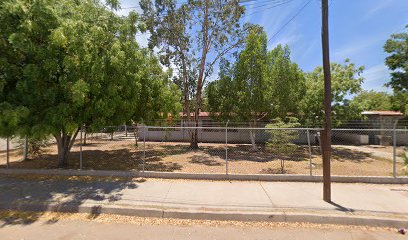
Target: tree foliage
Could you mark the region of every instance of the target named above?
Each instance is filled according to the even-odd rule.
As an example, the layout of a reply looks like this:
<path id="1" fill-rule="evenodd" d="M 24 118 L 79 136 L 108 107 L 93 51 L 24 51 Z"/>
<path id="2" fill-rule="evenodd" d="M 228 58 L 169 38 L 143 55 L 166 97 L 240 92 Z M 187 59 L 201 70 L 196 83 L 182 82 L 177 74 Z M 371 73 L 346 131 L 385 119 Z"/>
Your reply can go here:
<path id="1" fill-rule="evenodd" d="M 334 63 L 331 64 L 332 81 L 332 96 L 333 122 L 334 126 L 339 125 L 355 117 L 354 112 L 350 112 L 348 96 L 360 93 L 361 89 L 361 85 L 364 79 L 361 76 L 364 66 L 357 67 L 347 59 L 344 64 Z M 324 91 L 324 84 L 323 68 L 319 66 L 315 68 L 313 72 L 306 74 L 306 92 L 300 104 L 301 112 L 300 111 L 301 122 L 308 125 L 321 125 L 324 115 L 323 109 Z"/>
<path id="2" fill-rule="evenodd" d="M 384 46 L 385 53 L 391 54 L 386 58 L 385 63 L 389 68 L 389 69 L 393 71 L 391 74 L 391 80 L 387 85 L 393 88 L 397 92 L 408 92 L 408 32 L 402 32 L 404 33 L 393 34 L 390 39 L 388 39 Z M 408 24 L 405 29 L 408 30 Z"/>
<path id="3" fill-rule="evenodd" d="M 2 126 L 17 126 L 29 135 L 53 135 L 57 140 L 59 162 L 60 166 L 66 166 L 69 152 L 80 127 L 83 123 L 94 126 L 121 124 L 132 119 L 139 119 L 152 116 L 152 111 L 158 112 L 162 110 L 161 106 L 165 106 L 167 112 L 172 96 L 177 96 L 177 90 L 170 84 L 164 81 L 165 77 L 151 52 L 140 48 L 135 39 L 135 34 L 139 31 L 138 16 L 134 11 L 126 17 L 119 17 L 100 2 L 92 0 L 78 1 L 61 0 L 35 1 L 23 0 L 19 1 L 5 0 L 0 3 L 0 111 L 7 113 L 8 118 L 1 117 Z M 168 103 L 160 106 L 160 101 L 166 98 Z M 117 1 L 110 1 L 113 7 L 116 6 Z M 156 102 L 149 101 L 156 98 Z"/>
<path id="4" fill-rule="evenodd" d="M 384 46 L 385 53 L 391 54 L 386 58 L 385 63 L 389 69 L 393 71 L 391 74 L 391 80 L 386 84 L 394 89 L 394 93 L 391 100 L 394 110 L 400 110 L 408 116 L 408 56 L 408 32 L 401 32 L 403 33 L 393 34 L 390 39 L 388 39 Z M 408 29 L 408 25 L 407 25 L 405 29 Z"/>
<path id="5" fill-rule="evenodd" d="M 289 48 L 279 45 L 271 51 L 267 51 L 266 45 L 267 41 L 266 34 L 262 31 L 251 31 L 248 37 L 244 50 L 239 53 L 237 61 L 234 65 L 226 60 L 221 61 L 220 70 L 218 80 L 209 83 L 206 92 L 210 111 L 215 113 L 215 117 L 224 121 L 228 120 L 241 121 L 255 124 L 260 118 L 265 121 L 280 117 L 284 118 L 288 114 L 298 112 L 299 102 L 303 96 L 305 91 L 305 79 L 303 73 L 296 64 L 291 61 Z"/>
<path id="6" fill-rule="evenodd" d="M 270 136 L 270 137 L 266 144 L 266 149 L 276 155 L 280 160 L 280 169 L 281 173 L 285 173 L 285 161 L 293 155 L 296 150 L 299 147 L 292 142 L 299 137 L 299 130 L 292 130 L 289 128 L 295 128 L 300 126 L 298 119 L 294 117 L 288 117 L 285 121 L 280 118 L 273 119 L 270 124 L 266 125 L 267 130 L 266 131 Z"/>
<path id="7" fill-rule="evenodd" d="M 256 127 L 258 120 L 266 121 L 280 117 L 285 118 L 287 115 L 298 111 L 298 102 L 303 96 L 305 80 L 302 72 L 297 65 L 290 60 L 290 52 L 287 46 L 283 47 L 279 45 L 274 49 L 270 51 L 267 50 L 267 36 L 261 28 L 251 31 L 246 40 L 245 48 L 239 53 L 237 62 L 233 65 L 226 60 L 221 61 L 221 67 L 219 75 L 219 79 L 209 84 L 206 92 L 208 100 L 208 106 L 214 117 L 224 121 L 230 120 L 247 122 L 252 127 Z M 255 133 L 250 130 L 250 136 L 252 144 L 253 150 L 256 150 L 255 141 Z"/>
<path id="8" fill-rule="evenodd" d="M 362 111 L 383 110 L 391 110 L 393 109 L 391 101 L 391 97 L 388 93 L 384 92 L 378 92 L 371 90 L 369 91 L 363 91 L 357 95 L 353 97 L 349 104 L 350 110 L 348 111 L 353 111 L 357 114 L 360 115 Z"/>
<path id="9" fill-rule="evenodd" d="M 206 0 L 191 0 L 186 3 L 173 0 L 162 1 L 158 0 L 141 0 L 140 5 L 143 10 L 143 16 L 146 20 L 147 24 L 147 28 L 151 34 L 149 43 L 150 47 L 158 47 L 165 62 L 176 67 L 178 75 L 177 79 L 183 92 L 183 101 L 184 111 L 190 119 L 190 111 L 194 111 L 194 125 L 198 127 L 198 117 L 202 107 L 202 93 L 207 79 L 213 71 L 215 64 L 224 56 L 234 49 L 243 44 L 246 30 L 250 27 L 242 27 L 240 21 L 245 9 L 239 5 L 239 0 L 218 0 L 214 1 Z M 195 148 L 198 147 L 198 140 L 197 129 L 191 135 L 191 147 Z M 189 103 L 194 97 L 194 104 Z"/>
<path id="10" fill-rule="evenodd" d="M 301 71 L 297 64 L 291 61 L 290 56 L 290 50 L 288 46 L 277 45 L 279 46 L 268 52 L 267 71 L 268 81 L 270 81 L 271 90 L 269 100 L 271 103 L 271 117 L 275 118 L 279 117 L 283 119 L 289 114 L 297 114 L 299 111 L 299 102 L 303 97 L 305 93 L 305 79 L 303 71 Z"/>

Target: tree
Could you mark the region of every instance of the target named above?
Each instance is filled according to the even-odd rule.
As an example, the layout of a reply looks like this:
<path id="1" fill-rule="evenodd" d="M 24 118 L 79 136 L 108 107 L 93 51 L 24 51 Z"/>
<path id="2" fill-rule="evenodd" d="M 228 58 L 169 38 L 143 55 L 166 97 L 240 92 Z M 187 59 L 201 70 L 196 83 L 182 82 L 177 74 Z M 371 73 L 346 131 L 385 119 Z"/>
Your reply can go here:
<path id="1" fill-rule="evenodd" d="M 354 113 L 349 111 L 349 101 L 347 97 L 354 94 L 358 94 L 361 90 L 361 85 L 364 79 L 361 76 L 364 66 L 357 67 L 347 59 L 344 64 L 334 63 L 331 64 L 332 80 L 332 98 L 333 120 L 333 125 L 338 125 L 354 117 Z M 306 92 L 300 104 L 301 111 L 300 114 L 300 119 L 303 124 L 311 125 L 316 124 L 321 124 L 323 119 L 324 114 L 322 110 L 323 108 L 323 101 L 324 97 L 323 93 L 323 68 L 319 66 L 315 68 L 313 72 L 306 74 Z"/>
<path id="2" fill-rule="evenodd" d="M 0 3 L 0 81 L 2 85 L 0 97 L 1 106 L 10 106 L 20 113 L 15 116 L 21 116 L 18 126 L 33 135 L 53 135 L 57 141 L 59 166 L 63 167 L 68 165 L 68 155 L 82 124 L 86 123 L 93 127 L 120 124 L 138 116 L 135 109 L 145 106 L 150 109 L 149 103 L 140 104 L 140 93 L 146 83 L 143 79 L 146 75 L 146 65 L 154 66 L 154 55 L 139 48 L 134 35 L 138 32 L 138 15 L 132 11 L 128 17 L 119 17 L 100 2 L 91 0 L 81 1 L 33 1 L 23 0 L 18 2 L 7 0 Z M 117 7 L 114 0 L 112 7 Z M 168 85 L 161 85 L 167 89 Z"/>
<path id="3" fill-rule="evenodd" d="M 399 110 L 408 115 L 407 111 L 408 107 L 408 32 L 402 32 L 404 33 L 393 34 L 390 39 L 388 39 L 384 46 L 385 53 L 391 54 L 386 58 L 385 63 L 389 69 L 393 71 L 391 74 L 391 79 L 386 85 L 390 87 L 394 90 L 394 94 L 391 99 L 393 106 L 394 110 Z M 408 24 L 405 29 L 408 29 Z"/>
<path id="4" fill-rule="evenodd" d="M 268 80 L 271 87 L 271 96 L 268 97 L 272 105 L 272 117 L 274 118 L 278 117 L 283 119 L 286 118 L 289 113 L 296 114 L 299 112 L 299 102 L 303 97 L 305 93 L 305 80 L 304 73 L 299 68 L 297 64 L 292 62 L 290 58 L 290 50 L 288 46 L 283 46 L 279 44 L 276 48 L 268 52 L 267 71 Z"/>
<path id="5" fill-rule="evenodd" d="M 151 57 L 146 59 L 143 64 L 144 71 L 141 71 L 140 84 L 141 87 L 138 99 L 135 103 L 136 105 L 134 114 L 131 119 L 135 122 L 141 122 L 160 118 L 164 119 L 168 118 L 169 114 L 173 116 L 177 116 L 181 109 L 180 99 L 181 99 L 180 89 L 175 84 L 170 81 L 170 72 L 163 72 L 162 67 L 159 63 L 157 58 L 152 55 Z"/>
<path id="6" fill-rule="evenodd" d="M 399 91 L 395 91 L 391 98 L 392 109 L 394 110 L 403 112 L 406 115 L 404 116 L 408 116 L 408 90 L 407 92 Z"/>
<path id="7" fill-rule="evenodd" d="M 397 92 L 401 91 L 404 92 L 408 91 L 408 32 L 402 32 L 404 33 L 393 34 L 390 39 L 387 40 L 384 46 L 385 53 L 391 54 L 386 58 L 385 63 L 389 68 L 389 69 L 393 71 L 391 74 L 391 80 L 387 85 L 393 88 Z M 405 29 L 408 30 L 408 24 Z"/>
<path id="8" fill-rule="evenodd" d="M 195 93 L 194 88 L 195 88 L 196 78 L 194 69 L 194 56 L 191 51 L 192 45 L 192 41 L 188 31 L 191 25 L 191 6 L 188 4 L 183 4 L 177 9 L 177 1 L 163 1 L 141 0 L 140 5 L 143 11 L 143 19 L 150 34 L 149 43 L 149 48 L 153 49 L 157 46 L 161 62 L 164 66 L 175 68 L 177 74 L 174 78 L 174 82 L 179 86 L 182 92 L 183 113 L 190 118 L 191 105 L 190 101 L 194 97 Z"/>
<path id="9" fill-rule="evenodd" d="M 304 78 L 302 72 L 295 63 L 291 62 L 289 48 L 279 45 L 271 51 L 267 52 L 267 39 L 266 34 L 261 28 L 252 30 L 246 40 L 245 49 L 239 53 L 237 61 L 233 66 L 226 60 L 221 61 L 221 66 L 219 75 L 219 79 L 209 84 L 206 92 L 208 100 L 209 109 L 213 112 L 212 116 L 223 121 L 230 120 L 247 122 L 252 128 L 257 126 L 259 120 L 267 121 L 279 117 L 285 117 L 290 113 L 297 112 L 297 103 L 303 95 L 304 89 Z M 251 130 L 249 132 L 253 150 L 257 149 L 255 142 L 255 132 Z"/>
<path id="10" fill-rule="evenodd" d="M 247 122 L 251 128 L 256 127 L 258 119 L 269 112 L 270 106 L 267 96 L 269 87 L 266 74 L 267 60 L 267 37 L 265 32 L 251 31 L 246 41 L 246 45 L 244 50 L 240 52 L 238 60 L 235 66 L 234 89 L 237 96 L 236 106 L 233 113 L 239 116 L 240 120 Z M 257 150 L 255 143 L 255 131 L 250 130 L 250 138 L 252 145 L 252 150 Z"/>
<path id="11" fill-rule="evenodd" d="M 238 117 L 235 113 L 236 109 L 237 97 L 237 92 L 235 88 L 234 75 L 234 66 L 231 62 L 224 58 L 220 59 L 220 69 L 218 73 L 218 79 L 209 83 L 205 89 L 205 93 L 207 101 L 207 107 L 210 114 L 213 119 L 224 122 L 235 119 Z"/>
<path id="12" fill-rule="evenodd" d="M 185 113 L 190 117 L 190 113 L 189 95 L 191 87 L 195 85 L 193 110 L 194 114 L 194 125 L 198 127 L 198 119 L 202 104 L 202 92 L 208 76 L 212 73 L 214 65 L 224 56 L 232 50 L 243 44 L 244 40 L 243 36 L 249 27 L 241 28 L 240 19 L 244 12 L 244 8 L 240 6 L 238 0 L 218 0 L 214 1 L 206 0 L 192 0 L 178 5 L 176 0 L 161 1 L 156 0 L 154 5 L 152 0 L 142 0 L 140 5 L 143 10 L 146 21 L 151 34 L 150 43 L 151 47 L 156 46 L 160 47 L 164 54 L 162 58 L 167 59 L 174 58 L 173 64 L 176 65 L 181 79 L 183 79 L 183 96 Z M 191 135 L 191 148 L 198 148 L 198 132 L 196 128 Z M 195 72 L 193 69 L 197 69 L 197 75 L 193 82 L 190 81 Z"/>
<path id="13" fill-rule="evenodd" d="M 298 138 L 299 134 L 298 130 L 292 130 L 287 128 L 295 128 L 301 126 L 297 118 L 293 117 L 288 117 L 285 122 L 280 118 L 273 119 L 271 124 L 266 125 L 266 132 L 271 136 L 266 145 L 267 150 L 275 154 L 279 157 L 280 161 L 280 172 L 285 174 L 285 161 L 291 157 L 298 147 L 294 143 L 293 145 L 293 141 Z"/>
<path id="14" fill-rule="evenodd" d="M 388 93 L 384 92 L 377 92 L 372 90 L 370 91 L 363 91 L 357 95 L 353 97 L 349 104 L 350 110 L 348 111 L 353 111 L 356 115 L 356 119 L 360 117 L 361 116 L 361 112 L 365 111 L 380 110 L 392 110 L 391 97 Z"/>

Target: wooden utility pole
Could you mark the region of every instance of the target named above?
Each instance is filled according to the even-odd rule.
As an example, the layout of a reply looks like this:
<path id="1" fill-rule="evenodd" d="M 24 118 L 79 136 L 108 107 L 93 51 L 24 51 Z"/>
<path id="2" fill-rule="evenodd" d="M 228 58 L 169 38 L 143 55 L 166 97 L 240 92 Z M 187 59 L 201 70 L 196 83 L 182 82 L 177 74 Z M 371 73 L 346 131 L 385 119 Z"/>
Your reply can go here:
<path id="1" fill-rule="evenodd" d="M 328 0 L 322 0 L 322 49 L 323 59 L 324 81 L 324 106 L 325 114 L 324 125 L 324 129 L 321 136 L 323 153 L 322 152 L 323 160 L 323 199 L 327 202 L 331 202 L 331 169 L 330 165 L 331 151 L 331 77 L 330 68 L 329 45 L 328 18 Z"/>

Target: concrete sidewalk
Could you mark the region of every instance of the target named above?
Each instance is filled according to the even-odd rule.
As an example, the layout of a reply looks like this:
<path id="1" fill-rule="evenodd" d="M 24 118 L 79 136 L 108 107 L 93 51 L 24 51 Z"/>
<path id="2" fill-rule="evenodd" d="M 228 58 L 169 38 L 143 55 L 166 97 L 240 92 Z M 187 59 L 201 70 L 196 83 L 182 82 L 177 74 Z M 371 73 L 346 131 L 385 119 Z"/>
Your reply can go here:
<path id="1" fill-rule="evenodd" d="M 3 176 L 0 180 L 0 208 L 7 209 L 45 211 L 88 212 L 92 214 L 110 213 L 141 216 L 225 220 L 286 221 L 366 225 L 398 227 L 408 227 L 408 185 L 341 184 L 337 183 L 332 185 L 333 203 L 322 202 L 322 183 L 281 182 L 245 182 L 172 180 L 150 179 L 143 181 L 90 182 L 76 181 L 44 180 L 22 180 L 18 178 L 7 178 Z"/>

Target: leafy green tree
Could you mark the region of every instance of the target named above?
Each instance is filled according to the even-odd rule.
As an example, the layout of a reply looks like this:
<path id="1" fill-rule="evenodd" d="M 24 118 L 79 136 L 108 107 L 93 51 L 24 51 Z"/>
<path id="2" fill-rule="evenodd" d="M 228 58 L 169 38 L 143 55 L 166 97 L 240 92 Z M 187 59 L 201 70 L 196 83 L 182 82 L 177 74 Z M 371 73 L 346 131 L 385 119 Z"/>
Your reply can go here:
<path id="1" fill-rule="evenodd" d="M 408 90 L 407 92 L 399 91 L 395 91 L 391 98 L 392 109 L 398 111 L 405 113 L 405 116 L 408 117 Z"/>
<path id="2" fill-rule="evenodd" d="M 181 98 L 180 90 L 177 85 L 170 81 L 170 72 L 163 72 L 162 67 L 159 63 L 157 58 L 152 55 L 150 58 L 146 58 L 143 64 L 144 71 L 141 71 L 140 84 L 141 88 L 140 93 L 138 96 L 138 100 L 135 102 L 136 106 L 134 114 L 132 118 L 133 122 L 141 122 L 156 119 L 166 119 L 170 113 L 172 117 L 177 116 L 182 109 L 180 102 Z"/>
<path id="3" fill-rule="evenodd" d="M 380 110 L 391 110 L 393 109 L 391 101 L 391 97 L 388 93 L 384 92 L 378 92 L 371 90 L 369 91 L 363 91 L 357 95 L 353 97 L 348 106 L 350 107 L 349 111 L 353 111 L 355 115 L 355 119 L 361 118 L 361 112 L 365 111 Z"/>
<path id="4" fill-rule="evenodd" d="M 147 113 L 137 113 L 137 109 L 145 107 L 151 109 L 150 102 L 139 103 L 141 92 L 149 81 L 144 81 L 148 73 L 144 72 L 158 67 L 152 54 L 139 48 L 134 35 L 139 31 L 138 16 L 135 12 L 131 12 L 128 17 L 119 17 L 100 2 L 92 0 L 78 1 L 61 0 L 35 1 L 24 0 L 18 1 L 5 0 L 0 3 L 0 81 L 2 86 L 0 90 L 0 100 L 1 112 L 12 108 L 16 113 L 12 116 L 18 116 L 18 127 L 33 136 L 40 135 L 53 135 L 57 141 L 59 166 L 63 167 L 68 165 L 68 155 L 74 143 L 81 125 L 85 123 L 93 127 L 122 124 L 127 121 L 144 117 Z M 148 78 L 154 82 L 163 80 L 163 76 L 152 75 Z M 167 84 L 157 84 L 165 89 L 173 88 Z M 157 94 L 162 92 L 152 87 L 148 89 Z M 108 1 L 112 7 L 117 8 L 116 1 Z M 14 123 L 2 117 L 1 122 Z"/>
<path id="5" fill-rule="evenodd" d="M 279 117 L 284 119 L 289 113 L 296 114 L 299 112 L 299 102 L 303 97 L 305 93 L 305 79 L 304 74 L 300 69 L 297 64 L 292 62 L 290 58 L 290 50 L 288 46 L 283 46 L 279 44 L 276 48 L 268 52 L 267 70 L 266 72 L 270 86 L 270 92 L 271 96 L 268 96 L 268 99 L 272 105 L 272 110 L 271 114 L 273 118 Z"/>
<path id="6" fill-rule="evenodd" d="M 336 126 L 355 117 L 355 112 L 350 112 L 349 103 L 347 96 L 360 93 L 361 91 L 361 85 L 364 79 L 361 76 L 364 66 L 357 67 L 347 58 L 344 64 L 334 63 L 331 64 L 332 80 L 332 94 L 333 124 Z M 321 124 L 324 116 L 323 107 L 324 93 L 323 89 L 324 85 L 323 68 L 319 66 L 315 68 L 313 72 L 306 74 L 306 92 L 300 104 L 300 119 L 303 124 L 310 125 Z"/>
<path id="7" fill-rule="evenodd" d="M 250 32 L 247 38 L 245 49 L 240 52 L 236 63 L 232 67 L 230 62 L 224 59 L 222 60 L 220 65 L 219 80 L 210 83 L 207 88 L 206 93 L 208 100 L 208 106 L 214 118 L 224 121 L 230 120 L 247 122 L 251 127 L 255 127 L 259 118 L 264 114 L 268 112 L 270 108 L 266 97 L 267 93 L 268 85 L 266 73 L 267 59 L 267 38 L 264 31 L 254 31 Z M 252 150 L 257 150 L 255 142 L 255 132 L 251 130 L 249 133 L 252 145 Z"/>
<path id="8" fill-rule="evenodd" d="M 194 55 L 191 51 L 192 47 L 192 39 L 188 32 L 192 19 L 191 13 L 192 9 L 190 4 L 183 4 L 177 8 L 177 1 L 163 1 L 141 0 L 140 5 L 143 11 L 143 19 L 150 34 L 149 43 L 149 48 L 153 49 L 156 47 L 160 56 L 160 60 L 162 64 L 168 67 L 174 68 L 177 74 L 174 78 L 174 82 L 179 86 L 182 91 L 182 95 L 183 111 L 186 116 L 190 116 L 191 104 L 191 99 L 195 96 L 196 77 L 194 65 Z"/>
<path id="9" fill-rule="evenodd" d="M 269 112 L 270 107 L 270 103 L 267 98 L 268 90 L 269 89 L 266 72 L 267 62 L 267 37 L 265 32 L 251 31 L 247 39 L 245 49 L 240 52 L 238 60 L 235 66 L 235 73 L 234 80 L 236 99 L 236 106 L 233 113 L 239 116 L 240 120 L 249 123 L 250 127 L 256 127 L 258 119 Z M 255 139 L 255 131 L 250 130 L 250 138 L 252 145 L 252 150 L 256 150 Z"/>
<path id="10" fill-rule="evenodd" d="M 385 53 L 391 54 L 386 58 L 385 63 L 389 68 L 389 69 L 393 71 L 391 74 L 391 80 L 387 85 L 393 88 L 397 92 L 401 91 L 404 92 L 408 91 L 408 32 L 402 32 L 404 33 L 393 34 L 390 39 L 388 39 L 384 46 Z M 408 24 L 405 29 L 408 30 Z"/>
<path id="11" fill-rule="evenodd" d="M 202 106 L 202 93 L 208 77 L 213 71 L 215 64 L 224 56 L 244 43 L 244 38 L 246 31 L 249 27 L 241 28 L 240 20 L 244 12 L 244 8 L 239 5 L 239 0 L 218 0 L 214 1 L 206 0 L 193 0 L 186 3 L 180 3 L 175 0 L 162 1 L 142 0 L 140 5 L 143 10 L 143 15 L 146 20 L 148 28 L 151 34 L 150 43 L 151 47 L 156 46 L 160 48 L 164 59 L 174 59 L 173 63 L 177 66 L 178 72 L 182 83 L 184 106 L 185 112 L 189 117 L 190 107 L 194 114 L 194 125 L 198 126 L 199 116 Z M 196 128 L 191 135 L 191 148 L 198 148 L 198 132 Z M 194 104 L 189 104 L 189 96 L 191 88 L 194 87 L 193 93 L 194 97 Z M 196 78 L 192 82 L 190 77 L 196 74 Z"/>
<path id="12" fill-rule="evenodd" d="M 403 33 L 393 34 L 390 39 L 388 39 L 384 46 L 385 53 L 391 54 L 386 58 L 385 63 L 389 69 L 393 71 L 391 74 L 391 80 L 385 85 L 392 87 L 394 94 L 391 99 L 394 110 L 400 110 L 408 116 L 408 56 L 408 32 L 401 32 Z M 405 29 L 408 30 L 408 24 Z"/>
<path id="13" fill-rule="evenodd" d="M 289 48 L 279 45 L 271 51 L 267 52 L 267 38 L 265 33 L 261 28 L 251 31 L 246 41 L 245 49 L 239 53 L 237 62 L 233 66 L 226 60 L 221 61 L 221 66 L 219 75 L 219 79 L 209 84 L 206 92 L 208 100 L 209 109 L 214 117 L 223 121 L 230 120 L 247 122 L 252 127 L 256 127 L 259 120 L 267 121 L 279 117 L 285 117 L 290 113 L 294 113 L 298 111 L 298 102 L 303 95 L 305 80 L 302 72 L 295 63 L 291 62 Z M 252 150 L 256 150 L 255 137 L 255 132 L 250 131 L 250 137 L 252 145 Z"/>
<path id="14" fill-rule="evenodd" d="M 220 60 L 220 69 L 218 75 L 218 80 L 213 81 L 208 84 L 206 88 L 205 93 L 207 101 L 207 107 L 209 112 L 211 116 L 214 120 L 221 121 L 225 122 L 229 120 L 233 120 L 238 116 L 235 114 L 236 108 L 237 98 L 237 94 L 234 83 L 234 66 L 231 62 L 224 58 Z"/>
<path id="15" fill-rule="evenodd" d="M 271 123 L 266 126 L 267 130 L 266 131 L 270 136 L 270 138 L 266 144 L 266 149 L 270 152 L 274 153 L 280 160 L 280 172 L 285 174 L 285 161 L 291 157 L 298 148 L 293 142 L 295 140 L 299 137 L 299 132 L 296 130 L 292 130 L 289 128 L 295 128 L 301 126 L 297 118 L 293 117 L 288 117 L 285 122 L 280 118 L 273 119 Z"/>

